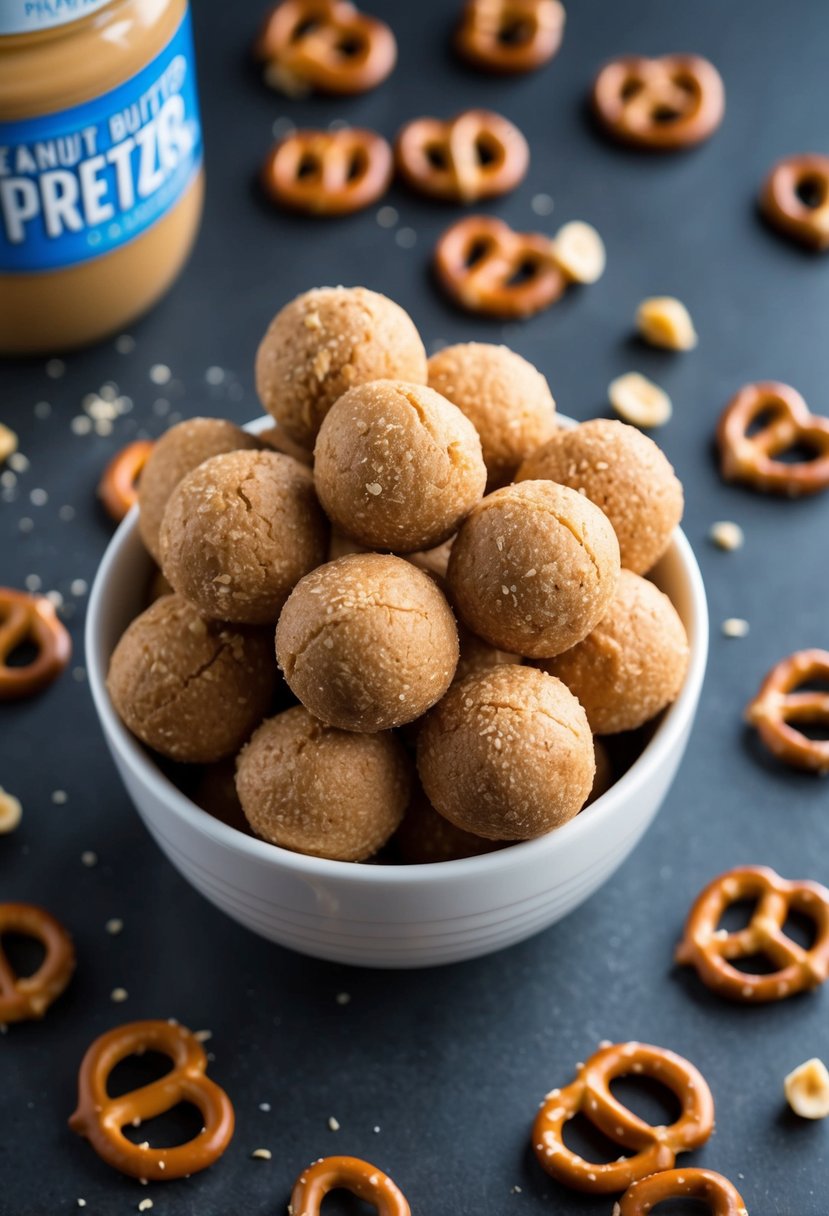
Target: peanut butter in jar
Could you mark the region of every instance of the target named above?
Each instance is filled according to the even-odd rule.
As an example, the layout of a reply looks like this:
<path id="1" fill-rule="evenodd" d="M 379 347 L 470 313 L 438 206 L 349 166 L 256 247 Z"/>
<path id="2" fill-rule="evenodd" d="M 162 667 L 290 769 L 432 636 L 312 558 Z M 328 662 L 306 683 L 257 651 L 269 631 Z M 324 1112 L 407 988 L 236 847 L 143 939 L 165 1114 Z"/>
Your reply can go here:
<path id="1" fill-rule="evenodd" d="M 198 229 L 203 199 L 202 149 L 188 0 L 0 0 L 0 354 L 49 353 L 89 343 L 117 331 L 152 305 L 172 283 L 186 259 Z"/>

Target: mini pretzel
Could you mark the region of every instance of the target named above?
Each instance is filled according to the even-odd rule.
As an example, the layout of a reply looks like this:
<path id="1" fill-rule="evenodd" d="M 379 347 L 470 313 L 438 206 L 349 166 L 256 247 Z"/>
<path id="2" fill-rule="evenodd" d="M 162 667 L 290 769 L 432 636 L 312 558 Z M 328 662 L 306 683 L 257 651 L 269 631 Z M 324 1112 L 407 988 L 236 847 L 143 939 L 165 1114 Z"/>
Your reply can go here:
<path id="1" fill-rule="evenodd" d="M 51 602 L 44 597 L 35 597 L 23 592 L 8 588 L 0 588 L 0 701 L 22 699 L 41 691 L 58 677 L 69 661 L 72 649 L 70 636 L 58 618 Z M 21 666 L 8 665 L 7 660 L 16 649 L 26 642 L 31 643 L 38 652 L 33 661 Z"/>
<path id="2" fill-rule="evenodd" d="M 772 753 L 787 764 L 822 774 L 829 774 L 829 739 L 811 739 L 792 724 L 797 722 L 829 726 L 829 691 L 797 691 L 798 687 L 810 681 L 829 681 L 829 652 L 818 649 L 809 649 L 795 653 L 779 662 L 767 675 L 756 697 L 747 708 L 746 718 L 758 731 L 762 740 Z"/>
<path id="3" fill-rule="evenodd" d="M 726 480 L 743 482 L 759 490 L 796 497 L 816 493 L 829 488 L 829 419 L 811 414 L 804 400 L 796 390 L 780 382 L 760 382 L 744 386 L 731 400 L 721 416 L 717 430 L 722 475 Z M 790 463 L 777 458 L 794 445 L 800 445 L 814 453 L 814 458 Z"/>
<path id="4" fill-rule="evenodd" d="M 518 234 L 501 220 L 486 216 L 472 216 L 451 226 L 438 241 L 434 256 L 437 276 L 448 295 L 459 304 L 470 311 L 507 319 L 526 317 L 545 309 L 560 297 L 568 281 L 554 258 L 550 239 L 540 234 Z"/>
<path id="5" fill-rule="evenodd" d="M 234 1131 L 234 1109 L 226 1093 L 205 1075 L 208 1060 L 201 1045 L 187 1028 L 164 1020 L 131 1022 L 104 1033 L 90 1045 L 82 1061 L 78 1084 L 78 1106 L 68 1122 L 71 1129 L 87 1139 L 101 1159 L 123 1173 L 139 1179 L 163 1181 L 190 1175 L 208 1167 L 224 1153 Z M 173 1147 L 154 1149 L 134 1143 L 123 1134 L 124 1126 L 137 1126 L 168 1111 L 184 1101 L 198 1108 L 204 1125 L 200 1133 L 191 1141 Z M 170 1072 L 141 1088 L 111 1098 L 106 1087 L 110 1073 L 124 1058 L 153 1050 L 168 1056 L 175 1065 Z"/>
<path id="6" fill-rule="evenodd" d="M 65 990 L 75 969 L 75 952 L 70 936 L 60 923 L 41 907 L 22 903 L 2 903 L 0 907 L 0 934 L 13 933 L 32 938 L 40 942 L 45 950 L 45 956 L 39 968 L 31 975 L 22 978 L 16 976 L 0 944 L 0 1024 L 41 1018 L 49 1007 Z"/>
<path id="7" fill-rule="evenodd" d="M 385 23 L 365 15 L 346 0 L 282 0 L 269 14 L 255 46 L 255 55 L 266 63 L 266 80 L 290 95 L 317 89 L 330 94 L 358 94 L 374 88 L 390 74 L 396 62 L 397 49 L 394 35 Z"/>
<path id="8" fill-rule="evenodd" d="M 605 130 L 618 140 L 641 148 L 659 151 L 674 151 L 695 145 L 710 137 L 720 124 L 724 113 L 724 87 L 720 75 L 710 62 L 696 55 L 668 55 L 656 59 L 628 56 L 611 61 L 602 68 L 594 82 L 592 100 L 594 111 Z"/>
<path id="9" fill-rule="evenodd" d="M 391 149 L 385 139 L 370 130 L 349 128 L 330 132 L 314 130 L 299 131 L 285 138 L 273 148 L 263 167 L 262 178 L 264 189 L 272 199 L 283 206 L 306 213 L 325 216 L 349 214 L 370 205 L 384 194 L 391 180 L 393 168 Z"/>
<path id="10" fill-rule="evenodd" d="M 760 206 L 769 222 L 787 236 L 818 251 L 829 249 L 829 156 L 815 154 L 793 156 L 780 161 L 771 170 L 761 190 Z"/>
<path id="11" fill-rule="evenodd" d="M 426 195 L 453 202 L 470 203 L 504 194 L 516 187 L 525 176 L 529 162 L 529 146 L 518 128 L 498 114 L 484 110 L 467 110 L 448 122 L 426 117 L 409 122 L 398 135 L 396 146 L 397 167 L 401 175 L 410 186 Z"/>
<path id="12" fill-rule="evenodd" d="M 410 1216 L 410 1207 L 404 1195 L 390 1178 L 368 1162 L 353 1157 L 337 1156 L 319 1159 L 303 1171 L 293 1187 L 289 1208 L 293 1216 L 319 1216 L 324 1198 L 332 1190 L 345 1189 L 375 1208 L 380 1216 Z"/>
<path id="13" fill-rule="evenodd" d="M 533 1127 L 533 1149 L 542 1168 L 559 1182 L 576 1190 L 593 1193 L 614 1193 L 655 1172 L 673 1168 L 678 1153 L 699 1147 L 710 1137 L 714 1124 L 713 1099 L 705 1079 L 691 1063 L 667 1049 L 631 1042 L 602 1047 L 580 1067 L 576 1078 L 567 1088 L 553 1090 L 542 1104 Z M 677 1122 L 667 1126 L 651 1126 L 619 1102 L 610 1091 L 611 1081 L 632 1074 L 646 1075 L 666 1085 L 680 1101 L 682 1112 Z M 616 1144 L 634 1154 L 606 1163 L 586 1161 L 567 1147 L 563 1138 L 564 1125 L 580 1113 Z"/>
<path id="14" fill-rule="evenodd" d="M 749 866 L 731 870 L 712 881 L 696 899 L 686 922 L 683 939 L 676 948 L 675 957 L 678 964 L 694 966 L 705 984 L 720 995 L 736 1001 L 755 1003 L 775 1001 L 822 984 L 829 974 L 829 890 L 814 881 L 784 881 L 772 869 L 761 866 Z M 792 908 L 808 917 L 816 925 L 816 938 L 810 949 L 805 949 L 783 933 L 786 920 Z M 733 902 L 753 898 L 759 903 L 750 922 L 745 928 L 733 933 L 718 928 L 724 912 Z M 733 966 L 731 960 L 757 955 L 764 954 L 778 969 L 769 974 L 746 973 Z"/>
<path id="15" fill-rule="evenodd" d="M 497 73 L 521 73 L 535 70 L 554 57 L 561 44 L 565 22 L 565 10 L 559 0 L 467 0 L 455 39 L 456 48 L 465 60 L 475 67 Z"/>
<path id="16" fill-rule="evenodd" d="M 657 1205 L 671 1198 L 684 1198 L 701 1200 L 706 1203 L 712 1216 L 749 1216 L 744 1201 L 732 1183 L 722 1175 L 706 1169 L 691 1168 L 679 1170 L 669 1170 L 652 1175 L 633 1184 L 621 1199 L 616 1209 L 616 1216 L 649 1216 Z"/>
<path id="17" fill-rule="evenodd" d="M 154 445 L 152 441 L 140 440 L 127 445 L 116 454 L 106 467 L 98 487 L 98 495 L 108 515 L 118 524 L 137 501 L 137 482 Z"/>

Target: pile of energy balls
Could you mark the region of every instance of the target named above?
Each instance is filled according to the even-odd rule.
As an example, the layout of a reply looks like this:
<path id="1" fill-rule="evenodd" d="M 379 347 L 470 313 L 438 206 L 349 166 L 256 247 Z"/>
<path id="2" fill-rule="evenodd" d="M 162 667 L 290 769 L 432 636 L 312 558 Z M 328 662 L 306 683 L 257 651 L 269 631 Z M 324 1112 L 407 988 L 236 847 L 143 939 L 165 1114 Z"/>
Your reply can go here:
<path id="1" fill-rule="evenodd" d="M 163 758 L 198 768 L 193 797 L 211 811 L 281 848 L 338 860 L 443 861 L 476 854 L 552 831 L 568 821 L 614 779 L 603 737 L 636 730 L 675 700 L 689 662 L 686 632 L 673 604 L 646 576 L 665 551 L 683 512 L 683 490 L 664 454 L 646 435 L 624 423 L 602 419 L 560 428 L 547 381 L 529 362 L 503 346 L 471 343 L 444 348 L 429 359 L 411 318 L 394 302 L 365 288 L 309 290 L 279 311 L 261 342 L 256 361 L 257 391 L 275 426 L 255 436 L 222 419 L 195 418 L 171 428 L 156 444 L 139 483 L 139 533 L 157 566 L 149 607 L 127 627 L 112 656 L 107 685 L 113 704 L 129 730 Z"/>

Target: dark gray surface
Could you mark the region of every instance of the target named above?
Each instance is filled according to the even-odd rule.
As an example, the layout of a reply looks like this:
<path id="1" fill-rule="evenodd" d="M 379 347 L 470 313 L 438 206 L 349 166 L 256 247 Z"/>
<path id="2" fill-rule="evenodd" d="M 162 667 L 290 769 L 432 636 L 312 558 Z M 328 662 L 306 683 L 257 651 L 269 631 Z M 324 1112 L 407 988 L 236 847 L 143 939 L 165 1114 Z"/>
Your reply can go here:
<path id="1" fill-rule="evenodd" d="M 71 604 L 76 666 L 82 666 L 81 629 L 85 600 L 69 593 L 72 579 L 91 579 L 110 532 L 93 499 L 100 468 L 135 431 L 160 432 L 155 399 L 170 399 L 172 411 L 248 418 L 258 412 L 252 385 L 252 357 L 267 320 L 284 301 L 312 284 L 361 282 L 390 294 L 410 310 L 426 340 L 504 339 L 545 371 L 561 409 L 582 419 L 604 412 L 607 382 L 633 368 L 655 375 L 675 399 L 675 418 L 658 436 L 687 486 L 686 530 L 704 568 L 713 622 L 710 669 L 687 759 L 655 827 L 606 889 L 559 926 L 502 955 L 431 973 L 370 973 L 309 961 L 258 940 L 221 916 L 184 884 L 145 834 L 108 760 L 85 685 L 68 673 L 44 697 L 0 711 L 0 782 L 25 804 L 23 826 L 0 844 L 1 897 L 44 902 L 72 928 L 81 962 L 71 988 L 42 1024 L 14 1027 L 0 1042 L 0 1213 L 52 1216 L 85 1197 L 89 1216 L 129 1212 L 149 1192 L 159 1216 L 280 1213 L 301 1165 L 331 1151 L 365 1156 L 393 1175 L 418 1215 L 580 1212 L 608 1216 L 614 1200 L 571 1196 L 543 1176 L 528 1153 L 528 1128 L 539 1099 L 605 1038 L 650 1040 L 690 1056 L 711 1082 L 717 1105 L 718 1134 L 693 1159 L 737 1181 L 753 1216 L 826 1216 L 829 1125 L 798 1123 L 783 1110 L 782 1076 L 808 1055 L 829 1056 L 826 991 L 765 1008 L 731 1008 L 672 970 L 671 952 L 692 897 L 714 874 L 735 863 L 768 862 L 786 876 L 829 880 L 829 785 L 781 770 L 759 753 L 741 726 L 741 711 L 770 664 L 796 647 L 827 644 L 827 498 L 797 503 L 763 499 L 720 483 L 709 451 L 713 426 L 724 401 L 744 381 L 775 376 L 798 387 L 817 411 L 827 411 L 829 262 L 802 253 L 766 230 L 753 212 L 758 183 L 775 157 L 799 150 L 827 151 L 829 9 L 821 0 L 666 3 L 662 0 L 572 2 L 564 46 L 549 69 L 523 79 L 493 81 L 460 68 L 445 50 L 455 4 L 380 5 L 400 36 L 399 69 L 381 90 L 351 101 L 289 102 L 265 91 L 247 66 L 246 51 L 261 9 L 203 0 L 195 14 L 209 178 L 206 220 L 196 254 L 177 287 L 152 315 L 132 328 L 137 349 L 124 357 L 108 345 L 70 358 L 64 378 L 50 380 L 41 361 L 3 368 L 2 417 L 17 429 L 32 468 L 18 479 L 16 500 L 0 504 L 0 582 L 18 586 L 33 572 Z M 428 264 L 433 241 L 457 213 L 394 191 L 389 199 L 418 237 L 414 249 L 401 248 L 370 212 L 341 223 L 282 218 L 260 202 L 252 180 L 277 117 L 315 125 L 342 118 L 393 134 L 404 119 L 423 113 L 451 114 L 471 104 L 492 106 L 516 120 L 531 140 L 533 161 L 528 181 L 491 209 L 529 230 L 582 218 L 595 223 L 609 246 L 606 277 L 531 322 L 502 327 L 453 312 L 429 283 Z M 164 1016 L 212 1030 L 213 1074 L 235 1101 L 238 1133 L 221 1163 L 196 1179 L 143 1190 L 113 1172 L 67 1130 L 78 1061 L 93 1036 L 124 1019 Z M 582 106 L 593 72 L 611 54 L 675 50 L 708 54 L 723 72 L 728 98 L 724 128 L 690 155 L 652 159 L 609 147 L 592 129 Z M 679 357 L 646 350 L 630 340 L 630 318 L 643 295 L 674 292 L 688 304 L 700 332 L 699 350 Z M 69 427 L 83 396 L 110 379 L 136 403 L 109 438 L 74 436 Z M 744 550 L 724 555 L 705 539 L 715 519 L 735 519 L 747 530 Z M 751 620 L 746 640 L 725 641 L 718 628 L 727 615 Z M 203 374 L 210 364 L 234 371 L 233 387 L 208 388 Z M 555 215 L 541 221 L 529 206 L 538 191 L 555 196 Z M 177 382 L 167 391 L 150 384 L 148 369 L 168 364 Z M 111 938 L 103 925 L 123 916 L 124 933 Z M 249 1159 L 260 1145 L 274 1152 L 270 1164 Z M 130 991 L 125 1005 L 109 1002 L 117 984 Z M 53 404 L 47 421 L 32 412 L 40 399 Z M 47 489 L 48 504 L 31 506 L 30 491 Z M 94 869 L 79 860 L 87 848 L 100 855 Z"/>

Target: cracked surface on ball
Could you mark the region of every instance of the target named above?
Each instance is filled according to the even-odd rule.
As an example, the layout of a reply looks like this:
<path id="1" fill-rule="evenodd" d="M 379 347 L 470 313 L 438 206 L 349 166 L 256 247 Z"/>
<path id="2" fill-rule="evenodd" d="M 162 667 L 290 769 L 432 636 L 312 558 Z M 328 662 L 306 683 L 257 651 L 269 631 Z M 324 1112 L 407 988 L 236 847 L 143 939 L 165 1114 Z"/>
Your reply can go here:
<path id="1" fill-rule="evenodd" d="M 456 406 L 426 386 L 383 379 L 351 390 L 335 403 L 321 427 L 315 449 L 315 481 L 320 502 L 335 526 L 367 547 L 406 553 L 430 549 L 447 540 L 484 493 L 486 474 L 480 440 L 473 425 Z"/>
<path id="2" fill-rule="evenodd" d="M 333 561 L 312 572 L 297 585 L 282 611 L 276 631 L 276 654 L 290 689 L 318 719 L 347 730 L 372 732 L 398 726 L 418 718 L 444 694 L 454 676 L 459 652 L 457 629 L 451 609 L 433 579 L 404 560 L 390 555 L 355 554 Z"/>
<path id="3" fill-rule="evenodd" d="M 259 451 L 222 454 L 203 463 L 176 486 L 165 511 L 161 533 L 162 568 L 171 585 L 207 615 L 215 619 L 259 624 L 274 623 L 292 588 L 302 576 L 326 559 L 329 529 L 315 497 L 311 472 L 286 455 Z"/>
<path id="4" fill-rule="evenodd" d="M 388 840 L 401 822 L 409 796 L 412 767 L 403 747 L 392 734 L 355 734 L 324 725 L 298 706 L 264 722 L 241 753 L 237 765 L 236 786 L 245 815 L 253 831 L 268 842 L 302 853 L 339 860 L 358 861 L 367 859 Z"/>
<path id="5" fill-rule="evenodd" d="M 128 729 L 150 748 L 174 760 L 191 763 L 211 763 L 236 752 L 268 710 L 278 676 L 273 658 L 269 631 L 235 627 L 204 620 L 192 605 L 178 595 L 160 597 L 128 626 L 112 654 L 106 685 L 114 707 Z"/>
<path id="6" fill-rule="evenodd" d="M 574 695 L 560 681 L 534 668 L 506 664 L 473 676 L 453 686 L 426 719 L 418 735 L 417 762 L 422 785 L 433 807 L 459 828 L 493 840 L 521 840 L 537 837 L 564 824 L 580 810 L 590 794 L 595 772 L 593 741 L 585 713 Z"/>
<path id="7" fill-rule="evenodd" d="M 398 379 L 425 385 L 427 378 L 427 360 L 422 341 L 410 317 L 399 305 L 382 295 L 364 288 L 327 287 L 307 291 L 285 306 L 272 321 L 257 351 L 255 370 L 257 392 L 264 407 L 291 438 L 306 449 L 312 448 L 320 425 L 334 402 L 351 387 L 378 379 Z"/>
<path id="8" fill-rule="evenodd" d="M 452 601 L 465 625 L 499 650 L 530 657 L 549 657 L 567 649 L 586 636 L 600 620 L 610 604 L 619 571 L 619 551 L 615 533 L 606 516 L 588 500 L 571 489 L 546 481 L 528 481 L 490 493 L 469 515 L 458 532 L 449 560 L 448 579 Z"/>

